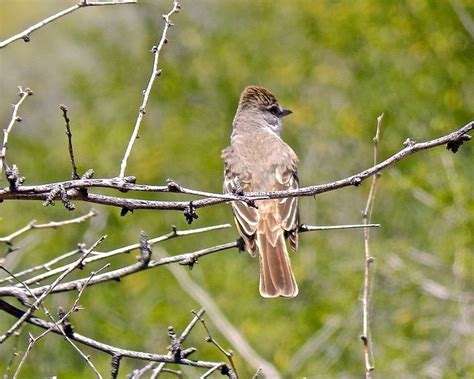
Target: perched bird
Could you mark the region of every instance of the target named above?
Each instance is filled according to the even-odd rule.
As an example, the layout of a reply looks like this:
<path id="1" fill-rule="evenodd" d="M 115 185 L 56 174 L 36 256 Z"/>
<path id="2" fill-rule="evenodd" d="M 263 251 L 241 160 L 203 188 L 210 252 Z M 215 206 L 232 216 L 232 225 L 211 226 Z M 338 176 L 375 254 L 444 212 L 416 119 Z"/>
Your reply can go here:
<path id="1" fill-rule="evenodd" d="M 280 136 L 282 125 L 282 118 L 292 113 L 290 110 L 282 108 L 273 94 L 267 89 L 256 86 L 248 86 L 243 90 L 234 119 L 230 146 L 221 151 L 224 162 L 224 192 L 264 192 L 294 189 L 298 188 L 297 164 L 298 158 L 290 146 L 284 142 Z M 292 270 L 285 239 L 288 239 L 291 249 L 296 251 L 298 244 L 298 197 L 277 199 L 261 200 L 256 201 L 256 208 L 249 206 L 244 202 L 233 202 L 232 206 L 235 220 L 239 233 L 245 244 L 245 248 L 251 256 L 255 256 L 258 250 L 260 261 L 260 294 L 264 297 L 295 297 L 298 293 L 298 287 Z"/>

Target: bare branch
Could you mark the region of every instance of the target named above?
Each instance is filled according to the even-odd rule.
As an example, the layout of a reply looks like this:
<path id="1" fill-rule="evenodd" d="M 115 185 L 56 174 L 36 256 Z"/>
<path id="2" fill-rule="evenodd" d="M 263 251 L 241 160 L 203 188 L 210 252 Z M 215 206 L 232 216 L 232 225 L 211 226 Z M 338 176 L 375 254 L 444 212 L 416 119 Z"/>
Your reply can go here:
<path id="1" fill-rule="evenodd" d="M 275 367 L 268 361 L 262 358 L 235 326 L 231 323 L 223 313 L 210 294 L 196 282 L 194 281 L 186 271 L 182 270 L 175 266 L 169 264 L 168 268 L 175 277 L 179 284 L 183 289 L 192 298 L 206 309 L 206 314 L 215 326 L 231 345 L 237 350 L 239 355 L 252 366 L 256 368 L 261 368 L 264 376 L 269 378 L 276 379 L 282 378 Z M 167 252 L 163 249 L 159 248 L 160 252 L 160 256 L 167 256 Z"/>
<path id="2" fill-rule="evenodd" d="M 81 0 L 79 3 L 43 20 L 21 32 L 1 42 L 0 43 L 0 48 L 3 48 L 16 40 L 23 39 L 25 43 L 30 41 L 30 34 L 35 31 L 54 21 L 75 11 L 79 9 L 91 6 L 121 5 L 124 4 L 135 4 L 137 0 L 120 0 L 98 1 L 93 1 Z"/>
<path id="3" fill-rule="evenodd" d="M 215 194 L 207 198 L 191 201 L 195 209 L 231 201 L 246 201 L 292 197 L 312 196 L 350 186 L 358 186 L 364 180 L 409 156 L 421 151 L 444 145 L 451 150 L 456 151 L 460 144 L 469 140 L 468 132 L 474 129 L 474 120 L 463 127 L 453 132 L 438 138 L 424 142 L 418 143 L 408 140 L 405 148 L 378 164 L 351 176 L 329 183 L 305 187 L 294 190 L 267 192 L 257 192 L 247 193 L 243 196 Z M 51 190 L 60 184 L 66 190 L 73 188 L 100 187 L 137 190 L 132 184 L 125 185 L 119 185 L 119 179 L 109 179 L 81 180 L 50 184 L 39 186 L 18 186 L 14 192 L 9 188 L 0 189 L 0 200 L 46 200 Z M 70 199 L 124 208 L 131 210 L 138 209 L 184 210 L 189 207 L 189 201 L 163 201 L 116 197 L 89 193 L 85 194 L 76 192 L 68 195 Z M 150 192 L 170 192 L 164 187 L 154 187 Z M 146 190 L 141 185 L 140 190 Z"/>
<path id="4" fill-rule="evenodd" d="M 96 374 L 96 376 L 100 377 L 100 375 L 90 360 L 88 356 L 87 356 L 78 348 L 74 342 L 69 339 L 67 333 L 68 329 L 66 327 L 66 323 L 64 321 L 64 328 L 59 328 L 64 337 L 67 342 L 76 350 Z M 38 298 L 32 293 L 30 288 L 13 274 L 8 271 L 4 266 L 0 266 L 1 269 L 5 271 L 9 274 L 22 285 L 35 300 L 38 301 Z M 54 323 L 56 323 L 56 321 L 49 311 L 43 303 L 41 303 L 40 306 L 43 310 L 46 316 Z M 29 301 L 22 301 L 22 304 L 29 305 Z M 19 368 L 20 368 L 22 363 L 20 361 L 20 365 L 18 369 L 17 367 L 16 373 L 19 372 Z M 30 333 L 30 343 L 33 338 Z M 26 356 L 22 360 L 26 359 Z"/>
<path id="5" fill-rule="evenodd" d="M 75 255 L 79 254 L 84 251 L 83 248 L 83 244 L 78 244 L 79 248 L 69 252 L 65 253 L 60 256 L 53 259 L 43 264 L 38 265 L 24 270 L 15 274 L 15 277 L 18 278 L 32 273 L 39 270 L 50 270 L 51 265 L 55 264 L 59 262 Z M 4 278 L 0 279 L 0 283 L 7 282 L 11 282 L 13 278 L 12 275 Z"/>
<path id="6" fill-rule="evenodd" d="M 158 46 L 153 46 L 152 51 L 154 54 L 154 61 L 151 75 L 147 87 L 143 93 L 143 100 L 139 110 L 137 119 L 133 131 L 123 158 L 121 162 L 119 177 L 124 179 L 127 162 L 135 141 L 138 137 L 141 122 L 146 111 L 146 107 L 155 79 L 161 74 L 161 70 L 158 69 L 159 56 L 162 48 L 167 42 L 167 33 L 169 28 L 173 25 L 170 18 L 173 14 L 179 12 L 180 6 L 178 2 L 174 0 L 173 6 L 170 12 L 163 16 L 165 23 L 161 38 Z"/>

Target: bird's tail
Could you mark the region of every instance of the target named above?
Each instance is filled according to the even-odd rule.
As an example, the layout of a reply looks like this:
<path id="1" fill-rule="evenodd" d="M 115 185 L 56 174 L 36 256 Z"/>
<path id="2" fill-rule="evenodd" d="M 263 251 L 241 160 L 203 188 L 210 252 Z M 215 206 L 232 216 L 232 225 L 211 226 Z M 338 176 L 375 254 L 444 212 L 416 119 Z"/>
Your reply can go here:
<path id="1" fill-rule="evenodd" d="M 282 296 L 291 298 L 297 296 L 298 292 L 298 287 L 292 269 L 284 237 L 284 232 L 283 230 L 272 214 L 267 214 L 261 218 L 257 226 L 257 233 L 256 237 L 260 259 L 260 295 L 267 298 Z"/>

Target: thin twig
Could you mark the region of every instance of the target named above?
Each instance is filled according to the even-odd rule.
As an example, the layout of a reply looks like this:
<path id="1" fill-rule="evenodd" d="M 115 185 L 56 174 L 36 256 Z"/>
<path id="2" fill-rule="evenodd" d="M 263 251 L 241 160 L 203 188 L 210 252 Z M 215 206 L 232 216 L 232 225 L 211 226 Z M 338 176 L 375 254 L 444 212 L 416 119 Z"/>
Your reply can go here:
<path id="1" fill-rule="evenodd" d="M 23 31 L 1 42 L 0 43 L 0 48 L 4 48 L 11 43 L 17 40 L 22 39 L 26 42 L 30 42 L 30 34 L 35 31 L 56 20 L 79 9 L 91 6 L 119 5 L 124 4 L 135 4 L 137 0 L 121 0 L 99 1 L 94 1 L 80 0 L 79 3 L 64 10 L 37 23 Z"/>
<path id="2" fill-rule="evenodd" d="M 366 379 L 371 379 L 374 368 L 372 353 L 372 340 L 370 334 L 369 320 L 370 318 L 370 309 L 371 279 L 371 266 L 374 259 L 370 254 L 369 244 L 370 236 L 369 229 L 367 226 L 364 230 L 365 262 L 363 292 L 362 300 L 363 328 L 362 334 L 360 337 L 363 343 L 365 364 Z M 364 210 L 363 217 L 364 224 L 369 225 L 373 209 L 375 199 L 376 187 L 378 175 L 373 175 L 366 205 Z M 374 167 L 377 163 L 377 156 L 381 122 L 383 118 L 383 114 L 377 117 L 376 133 L 373 140 L 374 144 L 373 155 L 373 161 Z"/>
<path id="3" fill-rule="evenodd" d="M 314 231 L 337 230 L 351 229 L 368 228 L 377 228 L 381 226 L 380 224 L 363 224 L 343 225 L 321 226 L 315 226 L 304 224 L 302 224 L 298 229 L 299 234 L 300 233 Z"/>
<path id="4" fill-rule="evenodd" d="M 460 144 L 469 141 L 470 136 L 466 134 L 474 128 L 474 120 L 463 127 L 451 133 L 435 139 L 419 143 L 407 140 L 406 147 L 380 163 L 351 176 L 325 184 L 304 187 L 294 190 L 267 192 L 255 192 L 247 193 L 243 196 L 216 194 L 208 198 L 193 200 L 192 204 L 195 209 L 219 204 L 231 201 L 246 201 L 292 197 L 312 196 L 350 186 L 358 186 L 366 179 L 376 174 L 390 166 L 420 151 L 429 149 L 439 146 L 446 145 L 451 150 L 457 150 Z M 48 197 L 50 192 L 60 184 L 66 189 L 104 186 L 109 188 L 128 189 L 128 186 L 118 184 L 119 180 L 115 179 L 99 179 L 100 184 L 96 181 L 85 181 L 81 180 L 35 186 L 19 186 L 13 191 L 9 188 L 0 189 L 0 200 L 38 200 L 45 201 Z M 89 192 L 85 194 L 77 191 L 74 193 L 68 193 L 69 199 L 124 208 L 129 210 L 140 209 L 184 210 L 189 208 L 189 201 L 166 201 L 148 200 L 93 194 Z"/>
<path id="5" fill-rule="evenodd" d="M 211 374 L 218 370 L 222 367 L 222 364 L 218 364 L 210 369 L 205 373 L 201 376 L 200 375 L 200 379 L 204 379 L 208 378 Z"/>
<path id="6" fill-rule="evenodd" d="M 107 236 L 103 236 L 97 240 L 78 260 L 65 271 L 51 284 L 47 286 L 35 302 L 17 321 L 9 330 L 0 337 L 0 344 L 6 341 L 6 339 L 26 321 L 38 307 L 49 294 L 54 291 L 55 288 L 67 275 L 78 267 L 82 265 L 84 260 Z"/>
<path id="7" fill-rule="evenodd" d="M 25 100 L 29 96 L 33 95 L 33 91 L 29 88 L 24 89 L 20 86 L 18 87 L 20 99 L 17 103 L 13 105 L 13 110 L 11 119 L 7 128 L 3 130 L 3 139 L 2 146 L 0 152 L 0 180 L 3 175 L 3 171 L 7 171 L 8 167 L 6 163 L 6 153 L 8 146 L 8 138 L 11 131 L 15 123 L 16 122 L 20 122 L 23 120 L 18 115 L 18 111 L 21 105 Z"/>
<path id="8" fill-rule="evenodd" d="M 75 161 L 73 146 L 72 141 L 72 133 L 70 127 L 70 119 L 68 116 L 68 110 L 67 106 L 63 105 L 60 105 L 60 110 L 62 111 L 65 122 L 66 133 L 68 140 L 68 150 L 71 163 L 72 167 L 71 179 L 76 180 L 80 178 Z"/>
<path id="9" fill-rule="evenodd" d="M 154 54 L 154 59 L 152 71 L 147 87 L 143 93 L 143 100 L 139 110 L 133 132 L 130 139 L 122 161 L 121 161 L 119 177 L 123 179 L 125 175 L 126 165 L 135 141 L 138 137 L 140 127 L 143 117 L 146 112 L 146 108 L 148 101 L 155 79 L 161 74 L 161 70 L 158 69 L 159 56 L 162 48 L 167 42 L 167 35 L 168 29 L 174 24 L 170 21 L 170 17 L 175 13 L 179 12 L 180 6 L 178 2 L 174 0 L 173 6 L 170 12 L 163 16 L 165 23 L 161 38 L 158 46 L 154 46 L 152 50 Z"/>
<path id="10" fill-rule="evenodd" d="M 62 221 L 56 221 L 41 224 L 37 224 L 37 220 L 33 220 L 24 227 L 14 232 L 9 235 L 4 237 L 0 237 L 0 242 L 11 244 L 13 239 L 28 231 L 33 229 L 37 229 L 56 228 L 68 225 L 81 223 L 98 214 L 93 208 L 88 213 L 82 216 L 73 219 Z"/>

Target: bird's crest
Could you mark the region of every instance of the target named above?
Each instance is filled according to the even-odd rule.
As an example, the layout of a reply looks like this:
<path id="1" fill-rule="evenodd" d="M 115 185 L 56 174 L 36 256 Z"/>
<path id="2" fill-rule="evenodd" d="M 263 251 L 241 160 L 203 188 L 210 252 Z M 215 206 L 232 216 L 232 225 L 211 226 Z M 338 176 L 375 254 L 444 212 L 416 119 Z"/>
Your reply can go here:
<path id="1" fill-rule="evenodd" d="M 278 102 L 274 95 L 268 90 L 262 87 L 256 86 L 248 86 L 243 91 L 240 99 L 240 103 L 243 108 L 256 106 L 266 109 L 274 105 L 278 104 Z"/>

